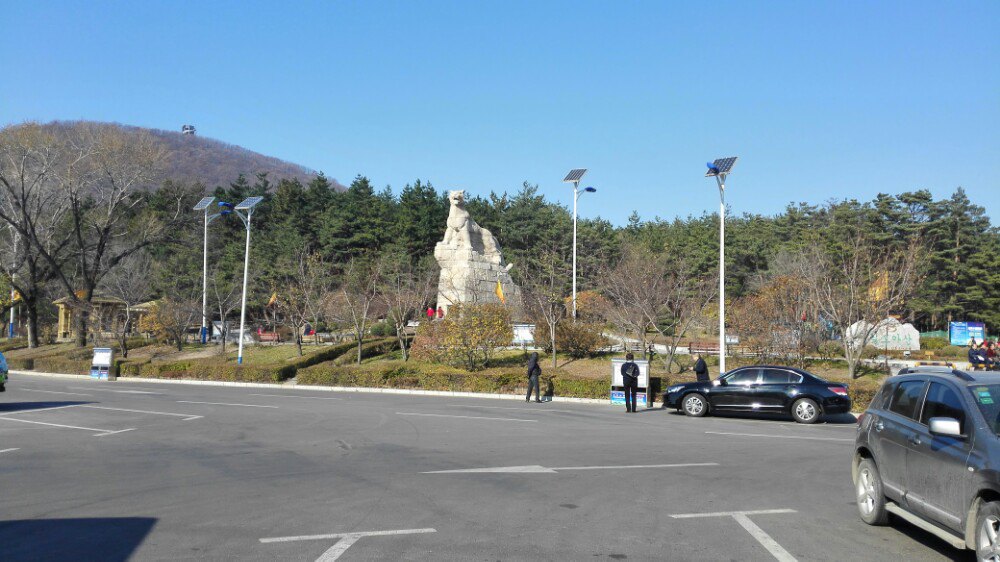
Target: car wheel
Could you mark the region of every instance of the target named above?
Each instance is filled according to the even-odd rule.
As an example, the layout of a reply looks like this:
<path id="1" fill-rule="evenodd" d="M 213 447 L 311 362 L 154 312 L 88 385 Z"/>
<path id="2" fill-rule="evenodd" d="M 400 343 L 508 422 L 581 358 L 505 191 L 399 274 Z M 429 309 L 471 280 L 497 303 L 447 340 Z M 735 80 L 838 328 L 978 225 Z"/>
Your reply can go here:
<path id="1" fill-rule="evenodd" d="M 683 409 L 686 415 L 694 417 L 703 417 L 708 413 L 709 407 L 708 403 L 704 396 L 700 394 L 690 394 L 683 399 Z"/>
<path id="2" fill-rule="evenodd" d="M 791 409 L 792 415 L 796 422 L 806 424 L 816 423 L 820 417 L 820 410 L 818 404 L 811 399 L 803 398 L 794 402 Z"/>
<path id="3" fill-rule="evenodd" d="M 977 560 L 983 561 L 1000 562 L 1000 502 L 987 502 L 980 505 L 977 514 L 976 547 Z"/>
<path id="4" fill-rule="evenodd" d="M 2 383 L 0 383 L 0 392 L 5 392 L 5 385 Z"/>
<path id="5" fill-rule="evenodd" d="M 886 502 L 880 475 L 873 461 L 867 458 L 860 461 L 858 468 L 856 485 L 856 501 L 862 521 L 870 525 L 885 525 L 888 521 L 888 513 L 885 508 Z"/>

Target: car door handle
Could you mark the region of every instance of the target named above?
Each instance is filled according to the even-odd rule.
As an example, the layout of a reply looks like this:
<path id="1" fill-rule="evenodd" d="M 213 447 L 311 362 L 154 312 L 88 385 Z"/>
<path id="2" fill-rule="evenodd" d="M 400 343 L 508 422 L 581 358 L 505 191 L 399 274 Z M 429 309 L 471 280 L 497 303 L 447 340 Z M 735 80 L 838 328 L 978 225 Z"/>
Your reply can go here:
<path id="1" fill-rule="evenodd" d="M 915 445 L 920 445 L 921 441 L 919 436 L 914 436 L 909 438 L 909 440 L 910 444 Z"/>
<path id="2" fill-rule="evenodd" d="M 877 432 L 879 432 L 883 430 L 884 429 L 884 425 L 883 421 L 880 419 L 875 422 L 874 427 Z"/>

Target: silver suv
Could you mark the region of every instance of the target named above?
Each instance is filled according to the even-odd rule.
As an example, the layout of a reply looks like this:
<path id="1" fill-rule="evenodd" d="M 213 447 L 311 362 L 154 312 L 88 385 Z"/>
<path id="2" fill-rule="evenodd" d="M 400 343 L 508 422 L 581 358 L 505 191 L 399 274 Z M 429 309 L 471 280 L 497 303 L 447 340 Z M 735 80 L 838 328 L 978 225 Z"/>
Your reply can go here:
<path id="1" fill-rule="evenodd" d="M 1000 562 L 1000 421 L 1000 374 L 966 372 L 948 369 L 922 367 L 906 369 L 887 380 L 860 419 L 852 471 L 860 517 L 870 525 L 886 525 L 891 513 L 943 539 L 955 547 L 974 549 L 979 560 Z"/>

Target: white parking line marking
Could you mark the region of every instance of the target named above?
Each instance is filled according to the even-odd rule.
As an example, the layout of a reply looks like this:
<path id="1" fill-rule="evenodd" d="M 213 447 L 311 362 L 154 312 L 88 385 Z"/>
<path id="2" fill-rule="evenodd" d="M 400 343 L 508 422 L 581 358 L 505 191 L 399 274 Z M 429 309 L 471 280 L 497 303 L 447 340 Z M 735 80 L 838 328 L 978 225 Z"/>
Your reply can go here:
<path id="1" fill-rule="evenodd" d="M 316 562 L 331 562 L 337 559 L 356 542 L 362 538 L 367 537 L 435 533 L 437 529 L 429 528 L 417 529 L 382 531 L 362 532 L 316 535 L 295 536 L 259 539 L 261 543 L 276 543 L 297 541 L 338 539 L 336 543 L 321 555 Z"/>
<path id="2" fill-rule="evenodd" d="M 70 395 L 85 396 L 92 396 L 92 394 L 80 393 L 70 392 L 54 391 L 37 389 L 25 388 L 21 388 L 22 391 L 35 392 L 54 394 Z"/>
<path id="3" fill-rule="evenodd" d="M 103 433 L 95 435 L 93 436 L 95 437 L 99 437 L 121 433 L 127 432 L 136 430 L 134 429 L 136 428 L 130 428 L 121 430 L 114 431 L 110 431 Z"/>
<path id="4" fill-rule="evenodd" d="M 536 465 L 459 469 L 422 472 L 422 474 L 450 474 L 473 473 L 556 473 L 560 471 L 583 470 L 605 470 L 628 469 L 671 468 L 718 466 L 718 463 L 683 463 L 677 464 L 638 465 L 606 466 L 548 467 Z"/>
<path id="5" fill-rule="evenodd" d="M 749 519 L 749 515 L 780 514 L 797 513 L 793 509 L 772 509 L 770 510 L 738 511 L 726 512 L 679 514 L 671 515 L 672 518 L 680 519 L 714 517 L 732 517 L 746 530 L 780 562 L 797 562 L 793 556 L 758 526 Z"/>
<path id="6" fill-rule="evenodd" d="M 138 394 L 159 395 L 163 393 L 149 391 L 135 390 L 116 390 L 104 388 L 95 388 L 73 387 L 65 387 L 67 388 L 77 390 L 85 390 L 98 391 L 118 393 L 131 394 Z"/>
<path id="7" fill-rule="evenodd" d="M 247 395 L 254 396 L 274 397 L 291 398 L 303 398 L 307 399 L 330 400 L 343 400 L 342 398 L 322 397 L 312 396 L 294 395 L 272 394 L 261 394 L 251 393 Z"/>
<path id="8" fill-rule="evenodd" d="M 49 411 L 69 408 L 78 407 L 82 406 L 82 404 L 70 404 L 68 405 L 58 406 L 42 408 L 38 408 L 19 410 L 14 411 L 3 414 L 5 416 L 25 414 L 29 413 Z"/>
<path id="9" fill-rule="evenodd" d="M 579 413 L 572 410 L 552 409 L 545 407 L 532 408 L 516 407 L 485 406 L 481 405 L 457 404 L 449 405 L 447 406 L 452 407 L 483 408 L 490 409 L 514 410 L 523 411 L 539 411 L 554 412 L 575 413 Z"/>
<path id="10" fill-rule="evenodd" d="M 99 434 L 94 436 L 108 435 L 133 430 L 136 428 L 134 428 L 116 431 L 112 430 L 77 426 L 58 424 L 28 420 L 6 417 L 0 417 L 0 420 L 4 420 L 25 423 L 41 425 L 63 428 L 85 430 L 95 432 Z"/>
<path id="11" fill-rule="evenodd" d="M 178 403 L 200 404 L 209 405 L 237 406 L 242 407 L 268 408 L 277 409 L 277 406 L 263 405 L 242 404 L 236 403 L 220 403 L 212 402 L 190 401 L 179 400 Z"/>
<path id="12" fill-rule="evenodd" d="M 537 420 L 533 420 L 510 418 L 481 417 L 475 416 L 448 415 L 442 414 L 416 413 L 400 412 L 396 412 L 396 415 L 409 416 L 437 417 L 452 418 L 486 420 L 497 421 L 508 421 L 534 423 L 537 423 Z"/>
<path id="13" fill-rule="evenodd" d="M 773 435 L 765 434 L 738 433 L 730 432 L 723 432 L 705 431 L 706 434 L 734 436 L 759 437 L 763 437 L 785 439 L 813 440 L 824 441 L 854 442 L 856 439 L 842 438 L 814 437 L 804 436 Z"/>
<path id="14" fill-rule="evenodd" d="M 6 449 L 0 449 L 0 453 L 12 452 L 14 451 L 21 450 L 18 448 L 8 448 Z"/>
<path id="15" fill-rule="evenodd" d="M 107 410 L 159 415 L 182 417 L 185 422 L 186 421 L 203 418 L 205 416 L 197 415 L 183 414 L 141 410 L 118 408 L 88 405 L 81 405 L 78 407 L 86 408 Z"/>

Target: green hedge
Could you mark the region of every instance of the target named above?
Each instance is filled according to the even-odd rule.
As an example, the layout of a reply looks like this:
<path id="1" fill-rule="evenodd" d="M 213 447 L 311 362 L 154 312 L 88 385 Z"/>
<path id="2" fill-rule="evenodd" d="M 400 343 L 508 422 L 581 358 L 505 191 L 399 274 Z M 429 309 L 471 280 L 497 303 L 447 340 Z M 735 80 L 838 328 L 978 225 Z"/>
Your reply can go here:
<path id="1" fill-rule="evenodd" d="M 370 341 L 362 345 L 361 356 L 362 360 L 388 353 L 399 349 L 399 343 L 397 339 L 393 338 Z M 344 352 L 333 362 L 338 365 L 346 365 L 357 361 L 357 352 Z M 352 350 L 356 350 L 357 346 L 357 342 L 352 342 Z"/>
<path id="2" fill-rule="evenodd" d="M 356 341 L 350 341 L 341 343 L 331 347 L 310 354 L 297 359 L 292 362 L 297 368 L 306 368 L 321 363 L 337 359 L 351 351 L 356 349 L 357 345 Z"/>
<path id="3" fill-rule="evenodd" d="M 74 359 L 63 356 L 46 356 L 33 359 L 32 369 L 43 372 L 86 375 L 90 373 L 91 361 L 87 360 Z"/>
<path id="4" fill-rule="evenodd" d="M 34 369 L 34 359 L 30 358 L 8 358 L 7 361 L 9 369 L 14 370 L 30 370 Z"/>
<path id="5" fill-rule="evenodd" d="M 398 361 L 388 361 L 359 365 L 345 365 L 325 364 L 299 370 L 296 383 L 303 385 L 412 389 L 489 393 L 521 393 L 527 389 L 527 377 L 520 371 L 498 371 L 479 373 L 470 373 L 450 366 Z M 540 383 L 543 393 L 547 392 L 550 384 L 553 395 L 587 398 L 603 398 L 608 396 L 608 382 L 602 379 L 587 379 L 557 373 L 542 376 Z"/>
<path id="6" fill-rule="evenodd" d="M 120 376 L 138 376 L 148 378 L 208 380 L 234 382 L 280 382 L 295 376 L 296 369 L 294 365 L 247 365 L 241 366 L 229 363 L 200 361 L 202 362 L 185 361 L 187 362 L 129 364 L 121 365 L 119 369 Z"/>

